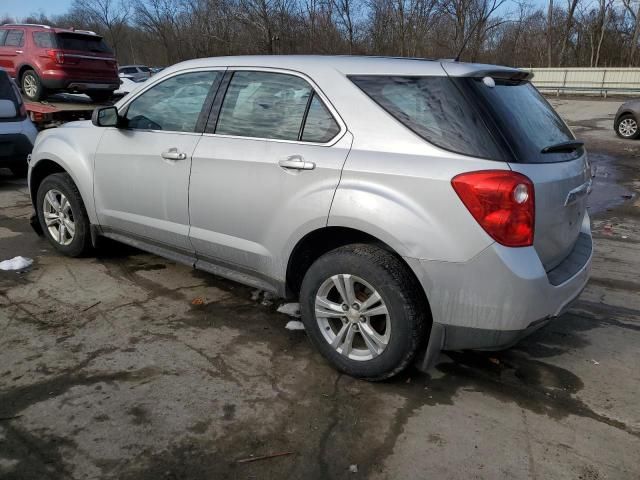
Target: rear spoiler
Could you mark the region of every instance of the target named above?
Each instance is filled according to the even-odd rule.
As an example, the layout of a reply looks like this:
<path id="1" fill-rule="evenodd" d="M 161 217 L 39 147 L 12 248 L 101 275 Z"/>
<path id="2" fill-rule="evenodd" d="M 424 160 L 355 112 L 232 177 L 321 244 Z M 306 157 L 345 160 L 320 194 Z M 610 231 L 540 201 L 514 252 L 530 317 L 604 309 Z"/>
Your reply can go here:
<path id="1" fill-rule="evenodd" d="M 441 62 L 441 66 L 450 77 L 485 77 L 487 76 L 498 79 L 520 81 L 531 80 L 534 76 L 532 72 L 514 68 L 491 65 L 461 63 L 455 62 Z"/>

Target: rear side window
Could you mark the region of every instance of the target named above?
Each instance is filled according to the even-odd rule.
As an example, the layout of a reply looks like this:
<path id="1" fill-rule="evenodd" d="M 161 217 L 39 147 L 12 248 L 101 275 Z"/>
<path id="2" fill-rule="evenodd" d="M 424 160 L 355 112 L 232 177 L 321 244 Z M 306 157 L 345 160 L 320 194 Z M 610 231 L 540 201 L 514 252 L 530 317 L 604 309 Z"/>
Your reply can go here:
<path id="1" fill-rule="evenodd" d="M 577 158 L 583 154 L 583 149 L 579 148 L 573 151 L 542 153 L 543 148 L 576 139 L 559 116 L 537 90 L 527 81 L 517 81 L 496 79 L 488 85 L 479 78 L 459 78 L 454 80 L 460 83 L 462 87 L 470 89 L 473 96 L 482 102 L 511 147 L 519 163 L 548 163 L 565 161 Z"/>
<path id="2" fill-rule="evenodd" d="M 304 80 L 295 76 L 277 73 L 240 71 L 234 74 L 225 95 L 215 133 L 220 134 L 270 139 L 291 140 L 298 140 L 307 104 L 312 92 L 310 85 Z"/>
<path id="3" fill-rule="evenodd" d="M 326 107 L 322 102 L 318 96 L 314 93 L 309 107 L 302 134 L 301 140 L 310 142 L 321 143 L 326 143 L 338 134 L 340 128 Z"/>
<path id="4" fill-rule="evenodd" d="M 476 157 L 499 160 L 505 160 L 506 156 L 503 149 L 498 143 L 485 124 L 478 110 L 448 77 L 372 76 L 350 76 L 351 80 L 386 111 L 409 129 L 432 144 L 447 150 Z"/>
<path id="5" fill-rule="evenodd" d="M 151 71 L 149 67 L 142 66 L 137 68 L 139 69 L 139 70 L 143 72 L 147 73 Z"/>
<path id="6" fill-rule="evenodd" d="M 58 48 L 66 50 L 73 50 L 100 53 L 111 53 L 111 51 L 102 39 L 101 37 L 90 35 L 67 33 L 58 33 L 56 36 L 56 41 Z"/>
<path id="7" fill-rule="evenodd" d="M 23 46 L 24 30 L 8 30 L 8 32 L 5 39 L 4 46 L 12 46 L 19 47 Z"/>
<path id="8" fill-rule="evenodd" d="M 55 35 L 50 32 L 33 32 L 33 39 L 36 46 L 40 48 L 55 48 L 56 46 L 55 39 Z"/>

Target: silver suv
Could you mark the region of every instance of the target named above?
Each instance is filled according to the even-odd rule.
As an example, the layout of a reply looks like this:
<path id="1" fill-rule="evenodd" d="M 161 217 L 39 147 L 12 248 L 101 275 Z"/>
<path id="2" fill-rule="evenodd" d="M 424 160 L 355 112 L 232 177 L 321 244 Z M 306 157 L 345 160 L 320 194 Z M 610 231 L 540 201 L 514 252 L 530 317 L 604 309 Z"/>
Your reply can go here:
<path id="1" fill-rule="evenodd" d="M 30 165 L 30 190 L 41 230 L 61 253 L 73 256 L 85 254 L 101 235 L 284 297 L 299 298 L 307 334 L 318 349 L 337 369 L 360 378 L 380 380 L 398 373 L 417 357 L 430 359 L 439 349 L 503 349 L 560 314 L 580 293 L 588 279 L 593 252 L 586 202 L 591 173 L 583 146 L 528 80 L 528 73 L 505 67 L 407 59 L 304 56 L 247 56 L 191 60 L 166 69 L 114 106 L 95 110 L 92 121 L 70 123 L 39 134 Z"/>

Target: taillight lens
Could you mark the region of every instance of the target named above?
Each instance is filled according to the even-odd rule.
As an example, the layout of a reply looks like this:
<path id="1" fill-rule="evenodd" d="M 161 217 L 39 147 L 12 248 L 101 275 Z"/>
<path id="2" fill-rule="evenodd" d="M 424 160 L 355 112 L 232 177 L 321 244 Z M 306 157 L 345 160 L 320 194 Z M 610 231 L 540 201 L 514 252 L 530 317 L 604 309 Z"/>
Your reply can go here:
<path id="1" fill-rule="evenodd" d="M 65 62 L 65 57 L 64 52 L 63 52 L 59 50 L 47 50 L 47 55 L 58 64 L 64 64 Z"/>
<path id="2" fill-rule="evenodd" d="M 535 209 L 534 186 L 530 179 L 523 175 L 512 171 L 496 170 L 488 170 L 460 174 L 452 179 L 452 186 L 466 207 L 475 219 L 488 234 L 500 244 L 511 247 L 524 247 L 533 245 L 535 220 Z"/>

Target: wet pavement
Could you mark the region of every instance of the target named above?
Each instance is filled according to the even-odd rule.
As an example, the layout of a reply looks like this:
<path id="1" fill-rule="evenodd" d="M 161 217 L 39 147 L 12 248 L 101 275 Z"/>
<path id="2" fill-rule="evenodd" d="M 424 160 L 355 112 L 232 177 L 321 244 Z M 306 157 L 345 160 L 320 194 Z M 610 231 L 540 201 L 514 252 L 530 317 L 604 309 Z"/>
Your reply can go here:
<path id="1" fill-rule="evenodd" d="M 33 268 L 24 273 L 0 272 L 0 473 L 1 479 L 221 479 L 274 478 L 471 479 L 640 479 L 640 278 L 640 142 L 618 140 L 610 126 L 619 101 L 551 100 L 588 147 L 597 177 L 590 203 L 596 247 L 592 278 L 583 295 L 570 311 L 513 348 L 503 352 L 453 352 L 443 355 L 429 375 L 411 369 L 393 381 L 371 385 L 334 372 L 312 348 L 302 332 L 285 330 L 289 318 L 275 311 L 280 301 L 258 296 L 250 289 L 121 245 L 111 244 L 95 258 L 71 259 L 58 255 L 27 225 L 31 209 L 24 181 L 0 176 L 0 260 L 20 255 L 36 259 Z"/>

